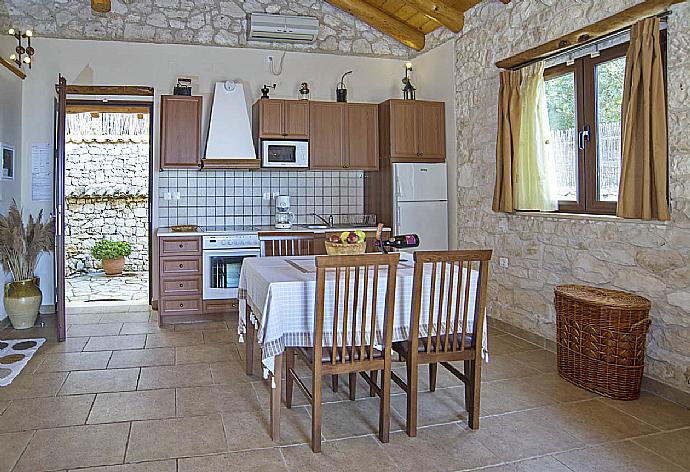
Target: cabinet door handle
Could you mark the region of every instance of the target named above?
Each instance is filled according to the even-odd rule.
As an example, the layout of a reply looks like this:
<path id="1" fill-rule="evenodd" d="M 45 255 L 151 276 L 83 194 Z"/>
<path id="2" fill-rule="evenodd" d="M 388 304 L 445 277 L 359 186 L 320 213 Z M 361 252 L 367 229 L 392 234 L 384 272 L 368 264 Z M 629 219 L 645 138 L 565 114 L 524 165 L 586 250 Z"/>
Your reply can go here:
<path id="1" fill-rule="evenodd" d="M 179 286 L 181 288 L 183 288 L 184 284 L 182 283 L 180 283 Z"/>
<path id="2" fill-rule="evenodd" d="M 184 304 L 182 303 L 180 303 L 180 307 L 183 308 L 184 306 Z"/>
<path id="3" fill-rule="evenodd" d="M 183 264 L 179 264 L 179 268 L 183 268 L 185 266 Z"/>
<path id="4" fill-rule="evenodd" d="M 179 244 L 179 248 L 183 248 L 183 244 Z"/>

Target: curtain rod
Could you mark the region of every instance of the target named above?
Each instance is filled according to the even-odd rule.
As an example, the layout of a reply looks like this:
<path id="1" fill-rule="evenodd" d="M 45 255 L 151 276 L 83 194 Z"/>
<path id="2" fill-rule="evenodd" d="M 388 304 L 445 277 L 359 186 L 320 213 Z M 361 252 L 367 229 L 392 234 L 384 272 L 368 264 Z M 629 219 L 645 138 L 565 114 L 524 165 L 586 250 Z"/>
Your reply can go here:
<path id="1" fill-rule="evenodd" d="M 542 58 L 532 60 L 508 69 L 508 70 L 515 71 L 540 61 L 546 61 L 573 53 L 597 43 L 620 36 L 629 32 L 632 25 L 631 25 L 596 38 L 594 38 L 583 43 L 571 47 Z M 673 13 L 668 10 L 646 18 L 660 18 L 663 22 Z"/>

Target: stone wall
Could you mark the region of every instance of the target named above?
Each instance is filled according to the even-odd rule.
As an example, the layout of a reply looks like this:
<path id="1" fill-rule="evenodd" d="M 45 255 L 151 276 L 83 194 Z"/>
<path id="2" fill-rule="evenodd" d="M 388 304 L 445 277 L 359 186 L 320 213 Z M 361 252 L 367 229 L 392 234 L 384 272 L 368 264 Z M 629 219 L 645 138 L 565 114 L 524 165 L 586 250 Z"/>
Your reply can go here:
<path id="1" fill-rule="evenodd" d="M 31 26 L 38 36 L 60 38 L 135 41 L 239 47 L 267 48 L 358 55 L 371 55 L 406 58 L 414 51 L 337 8 L 322 0 L 164 0 L 130 1 L 112 0 L 112 12 L 105 14 L 95 13 L 82 1 L 4 0 L 5 8 L 0 4 L 0 22 L 5 9 L 12 24 L 24 27 Z M 254 42 L 247 44 L 247 13 L 260 12 L 314 16 L 319 19 L 321 27 L 318 40 L 314 44 Z"/>
<path id="2" fill-rule="evenodd" d="M 670 193 L 672 201 L 672 220 L 666 223 L 623 221 L 615 218 L 508 215 L 491 212 L 495 173 L 496 112 L 499 81 L 495 62 L 611 15 L 638 2 L 627 0 L 621 1 L 573 0 L 553 1 L 521 0 L 506 5 L 485 1 L 467 14 L 465 29 L 456 39 L 456 101 L 458 156 L 458 235 L 460 247 L 488 247 L 494 250 L 491 277 L 489 315 L 551 339 L 555 338 L 555 314 L 552 301 L 554 286 L 566 283 L 592 284 L 635 292 L 652 300 L 652 324 L 648 342 L 646 375 L 690 393 L 690 191 L 690 72 L 690 4 L 674 5 L 668 21 L 668 70 L 670 177 Z M 499 257 L 509 257 L 509 269 L 499 268 Z"/>
<path id="3" fill-rule="evenodd" d="M 126 241 L 132 245 L 132 254 L 126 258 L 126 271 L 148 271 L 148 230 L 147 226 L 149 147 L 148 139 L 143 137 L 123 138 L 106 137 L 86 138 L 70 137 L 66 146 L 66 248 L 68 273 L 85 272 L 101 269 L 101 261 L 92 258 L 89 251 L 99 239 Z"/>

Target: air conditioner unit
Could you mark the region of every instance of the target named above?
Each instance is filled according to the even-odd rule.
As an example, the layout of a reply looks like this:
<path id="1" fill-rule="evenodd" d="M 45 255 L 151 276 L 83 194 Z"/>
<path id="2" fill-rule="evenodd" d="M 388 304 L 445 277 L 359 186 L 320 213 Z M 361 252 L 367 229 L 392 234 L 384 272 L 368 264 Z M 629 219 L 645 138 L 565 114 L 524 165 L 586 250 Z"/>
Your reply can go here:
<path id="1" fill-rule="evenodd" d="M 250 16 L 248 32 L 248 40 L 269 41 L 296 42 L 314 42 L 318 36 L 319 28 L 319 21 L 316 17 L 281 15 L 256 13 L 252 13 Z"/>

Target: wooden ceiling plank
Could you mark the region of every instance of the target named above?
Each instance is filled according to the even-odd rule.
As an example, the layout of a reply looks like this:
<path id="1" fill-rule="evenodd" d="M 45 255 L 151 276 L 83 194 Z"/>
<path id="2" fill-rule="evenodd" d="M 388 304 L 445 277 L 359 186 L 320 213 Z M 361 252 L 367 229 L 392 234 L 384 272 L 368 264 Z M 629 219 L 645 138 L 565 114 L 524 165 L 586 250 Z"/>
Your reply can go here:
<path id="1" fill-rule="evenodd" d="M 1 57 L 0 58 L 0 65 L 4 66 L 5 67 L 14 74 L 22 80 L 26 78 L 26 74 L 20 69 L 17 67 L 11 62 Z"/>
<path id="2" fill-rule="evenodd" d="M 390 36 L 404 44 L 416 50 L 421 50 L 424 48 L 425 40 L 424 34 L 401 21 L 377 8 L 374 7 L 362 0 L 327 0 L 330 4 L 355 16 L 369 25 Z"/>
<path id="3" fill-rule="evenodd" d="M 645 1 L 597 22 L 591 25 L 572 32 L 541 45 L 497 62 L 496 66 L 503 69 L 511 69 L 536 60 L 542 59 L 557 53 L 623 29 L 644 18 L 660 14 L 666 10 L 670 5 L 682 2 L 686 0 L 647 0 Z"/>
<path id="4" fill-rule="evenodd" d="M 464 23 L 464 13 L 454 8 L 444 0 L 404 0 L 405 3 L 432 18 L 452 31 L 456 33 L 462 30 Z"/>

